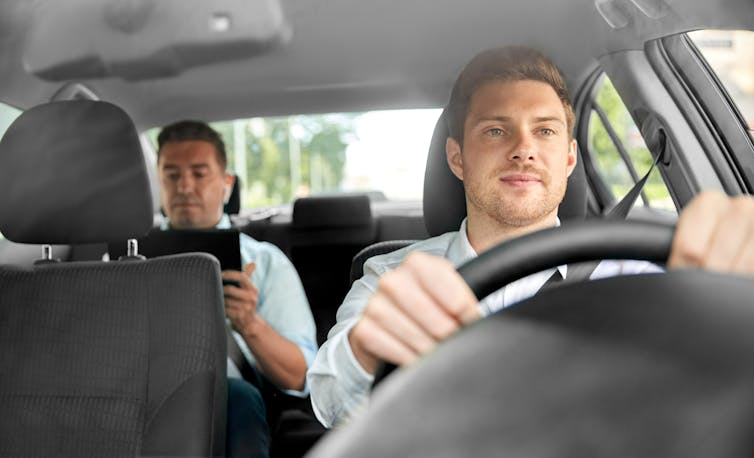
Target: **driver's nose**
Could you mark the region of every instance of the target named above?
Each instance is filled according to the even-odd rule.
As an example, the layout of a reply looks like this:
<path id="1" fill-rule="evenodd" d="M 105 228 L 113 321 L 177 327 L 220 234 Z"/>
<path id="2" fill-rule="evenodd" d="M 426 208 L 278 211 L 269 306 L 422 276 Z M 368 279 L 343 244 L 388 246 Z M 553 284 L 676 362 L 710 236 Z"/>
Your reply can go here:
<path id="1" fill-rule="evenodd" d="M 516 142 L 509 155 L 509 159 L 515 161 L 534 161 L 536 158 L 536 152 L 535 143 L 532 134 L 527 132 L 518 132 L 516 135 Z"/>

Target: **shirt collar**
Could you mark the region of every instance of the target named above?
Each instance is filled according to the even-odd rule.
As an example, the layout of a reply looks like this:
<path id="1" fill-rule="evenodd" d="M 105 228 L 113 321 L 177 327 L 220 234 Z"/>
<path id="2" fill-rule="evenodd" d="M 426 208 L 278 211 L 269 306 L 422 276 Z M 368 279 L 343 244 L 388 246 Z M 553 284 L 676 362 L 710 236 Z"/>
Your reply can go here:
<path id="1" fill-rule="evenodd" d="M 229 215 L 224 213 L 221 218 L 217 225 L 214 227 L 217 229 L 230 229 L 232 226 L 231 221 Z"/>
<path id="2" fill-rule="evenodd" d="M 451 243 L 448 250 L 447 256 L 449 260 L 458 266 L 478 256 L 478 255 L 471 245 L 468 238 L 467 231 L 467 218 L 464 218 L 461 223 L 458 233 L 458 235 Z M 563 278 L 566 278 L 567 270 L 567 265 L 560 265 L 557 268 Z M 556 222 L 555 227 L 560 227 L 561 223 L 559 217 L 556 217 Z"/>

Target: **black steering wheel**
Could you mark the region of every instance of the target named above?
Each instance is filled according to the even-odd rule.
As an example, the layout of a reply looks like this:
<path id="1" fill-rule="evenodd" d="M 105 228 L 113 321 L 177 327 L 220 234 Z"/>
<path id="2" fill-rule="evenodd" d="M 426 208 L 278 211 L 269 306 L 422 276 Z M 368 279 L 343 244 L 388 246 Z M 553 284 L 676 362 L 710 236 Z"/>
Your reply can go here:
<path id="1" fill-rule="evenodd" d="M 593 220 L 572 222 L 559 227 L 538 231 L 501 243 L 459 267 L 458 271 L 475 295 L 480 300 L 513 281 L 555 266 L 605 259 L 624 260 L 644 260 L 664 264 L 669 255 L 674 231 L 674 226 L 648 222 L 631 222 L 620 220 Z M 379 363 L 373 384 L 373 389 L 397 368 L 392 363 Z"/>
<path id="2" fill-rule="evenodd" d="M 551 289 L 505 309 L 458 332 L 417 364 L 397 372 L 371 396 L 369 409 L 317 447 L 311 457 L 508 456 L 549 457 L 572 453 L 581 456 L 744 456 L 751 451 L 750 427 L 754 412 L 754 332 L 754 283 L 751 278 L 694 270 L 675 270 L 659 275 L 628 275 L 570 284 Z M 539 232 L 499 245 L 458 269 L 479 298 L 514 280 L 552 266 L 598 259 L 637 259 L 663 263 L 668 258 L 674 228 L 653 223 L 590 221 Z"/>

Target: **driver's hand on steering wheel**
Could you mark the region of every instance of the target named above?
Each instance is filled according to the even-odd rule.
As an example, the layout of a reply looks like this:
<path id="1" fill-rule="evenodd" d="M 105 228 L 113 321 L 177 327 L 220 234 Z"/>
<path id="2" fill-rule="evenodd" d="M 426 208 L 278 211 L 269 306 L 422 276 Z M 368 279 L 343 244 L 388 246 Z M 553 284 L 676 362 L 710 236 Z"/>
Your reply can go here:
<path id="1" fill-rule="evenodd" d="M 668 268 L 702 268 L 722 272 L 753 275 L 754 271 L 754 199 L 749 196 L 730 197 L 718 191 L 705 191 L 696 196 L 684 209 L 679 218 L 668 263 Z"/>
<path id="2" fill-rule="evenodd" d="M 408 256 L 398 268 L 382 276 L 376 292 L 369 301 L 360 319 L 349 334 L 349 342 L 356 358 L 368 372 L 375 373 L 378 359 L 401 365 L 409 364 L 430 351 L 439 343 L 461 327 L 479 318 L 480 314 L 477 300 L 451 263 L 445 259 L 418 252 Z M 730 197 L 718 191 L 705 191 L 696 196 L 682 212 L 679 218 L 668 263 L 668 268 L 701 268 L 723 272 L 754 275 L 754 199 L 749 196 Z"/>
<path id="3" fill-rule="evenodd" d="M 481 317 L 478 301 L 451 262 L 445 259 L 419 252 L 409 254 L 399 267 L 383 275 L 379 282 L 377 290 L 370 299 L 361 317 L 349 334 L 349 341 L 355 356 L 364 369 L 374 375 L 379 359 L 400 365 L 410 364 L 420 356 L 429 352 L 440 342 L 465 325 Z"/>

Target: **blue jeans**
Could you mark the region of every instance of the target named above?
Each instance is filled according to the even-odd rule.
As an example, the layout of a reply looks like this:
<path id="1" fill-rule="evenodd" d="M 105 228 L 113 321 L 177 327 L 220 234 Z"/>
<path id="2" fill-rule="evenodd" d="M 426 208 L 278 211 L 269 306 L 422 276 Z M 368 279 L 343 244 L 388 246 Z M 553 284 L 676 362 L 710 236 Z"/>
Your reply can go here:
<path id="1" fill-rule="evenodd" d="M 228 394 L 226 440 L 226 456 L 231 457 L 242 457 L 265 458 L 269 457 L 270 441 L 270 431 L 266 419 L 266 412 L 264 402 L 261 394 L 257 388 L 241 379 L 235 378 L 228 378 Z"/>

